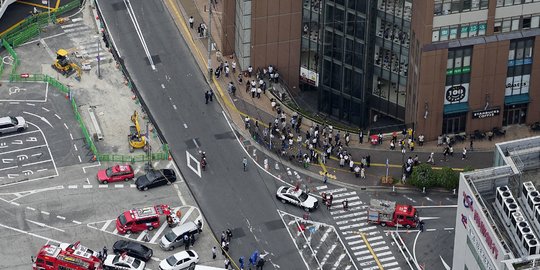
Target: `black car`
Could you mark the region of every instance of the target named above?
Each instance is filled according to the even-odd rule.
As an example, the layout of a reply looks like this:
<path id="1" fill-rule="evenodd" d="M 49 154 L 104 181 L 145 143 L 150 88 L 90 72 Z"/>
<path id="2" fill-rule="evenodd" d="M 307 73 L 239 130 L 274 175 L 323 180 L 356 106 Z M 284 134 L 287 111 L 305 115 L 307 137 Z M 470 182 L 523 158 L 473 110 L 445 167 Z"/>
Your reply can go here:
<path id="1" fill-rule="evenodd" d="M 153 253 L 152 249 L 149 248 L 141 244 L 132 241 L 126 240 L 117 240 L 113 246 L 113 250 L 115 254 L 121 254 L 125 252 L 127 255 L 141 260 L 147 262 L 152 257 Z"/>
<path id="2" fill-rule="evenodd" d="M 138 177 L 135 182 L 137 189 L 142 190 L 147 190 L 151 188 L 160 186 L 170 184 L 176 181 L 176 176 L 174 170 L 170 169 L 162 169 L 160 170 L 151 170 L 144 175 Z"/>

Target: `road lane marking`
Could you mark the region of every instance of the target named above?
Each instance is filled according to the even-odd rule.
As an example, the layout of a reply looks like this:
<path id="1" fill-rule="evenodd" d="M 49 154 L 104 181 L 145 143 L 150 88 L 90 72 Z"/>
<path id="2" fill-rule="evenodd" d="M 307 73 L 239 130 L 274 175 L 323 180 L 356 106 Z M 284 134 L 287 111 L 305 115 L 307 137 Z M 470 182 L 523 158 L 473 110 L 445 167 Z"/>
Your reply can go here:
<path id="1" fill-rule="evenodd" d="M 84 190 L 85 189 L 88 189 L 93 187 L 93 185 L 83 185 Z"/>
<path id="2" fill-rule="evenodd" d="M 77 189 L 78 185 L 68 185 L 68 189 Z"/>
<path id="3" fill-rule="evenodd" d="M 82 160 L 80 156 L 81 155 L 78 155 L 78 159 L 81 164 Z"/>
<path id="4" fill-rule="evenodd" d="M 47 159 L 49 160 L 45 160 L 36 162 L 23 164 L 22 167 L 35 165 L 38 164 L 44 163 L 52 161 L 51 159 Z"/>
<path id="5" fill-rule="evenodd" d="M 61 117 L 57 114 L 55 114 L 56 117 L 60 120 L 61 120 Z"/>
<path id="6" fill-rule="evenodd" d="M 34 211 L 37 209 L 27 206 L 26 209 Z"/>
<path id="7" fill-rule="evenodd" d="M 65 220 L 66 218 L 62 216 L 57 215 L 56 217 L 62 220 Z"/>
<path id="8" fill-rule="evenodd" d="M 69 128 L 66 123 L 63 123 L 65 127 L 65 128 L 69 130 Z"/>
<path id="9" fill-rule="evenodd" d="M 35 237 L 49 241 L 57 243 L 61 243 L 62 242 L 49 238 L 48 238 L 44 236 L 39 235 L 26 231 L 21 230 L 17 228 L 12 227 L 2 224 L 0 224 L 0 227 L 11 230 L 21 233 L 31 236 Z"/>
<path id="10" fill-rule="evenodd" d="M 82 222 L 74 220 L 71 221 L 74 223 L 80 225 L 82 224 Z"/>
<path id="11" fill-rule="evenodd" d="M 64 230 L 50 226 L 43 223 L 37 222 L 38 221 L 34 221 L 27 219 L 25 219 L 25 220 L 38 226 L 47 228 L 56 230 L 61 232 L 65 232 L 65 230 Z"/>
<path id="12" fill-rule="evenodd" d="M 35 146 L 19 149 L 14 150 L 10 151 L 8 151 L 0 153 L 0 155 L 8 154 L 18 152 L 27 151 L 25 150 L 30 150 L 43 147 L 47 146 L 47 144 L 43 144 L 41 145 Z M 5 138 L 4 136 L 3 138 Z"/>
<path id="13" fill-rule="evenodd" d="M 186 123 L 183 124 L 184 128 L 186 128 L 187 130 L 188 127 Z"/>
<path id="14" fill-rule="evenodd" d="M 50 215 L 50 213 L 45 211 L 41 211 L 41 213 L 46 215 Z"/>
<path id="15" fill-rule="evenodd" d="M 110 224 L 113 220 L 109 220 L 102 226 L 101 230 L 104 231 L 105 231 L 105 230 Z"/>
<path id="16" fill-rule="evenodd" d="M 47 112 L 51 111 L 50 110 L 44 107 L 42 107 L 43 110 Z"/>
<path id="17" fill-rule="evenodd" d="M 43 116 L 39 116 L 39 115 L 24 111 L 22 112 L 25 114 L 26 114 L 36 117 L 40 119 L 47 124 L 52 128 L 53 128 L 52 124 L 44 117 Z"/>
<path id="18" fill-rule="evenodd" d="M 11 202 L 11 204 L 16 206 L 20 206 L 20 204 L 15 202 Z"/>
<path id="19" fill-rule="evenodd" d="M 108 188 L 108 185 L 106 184 L 102 184 L 98 185 L 98 188 Z"/>

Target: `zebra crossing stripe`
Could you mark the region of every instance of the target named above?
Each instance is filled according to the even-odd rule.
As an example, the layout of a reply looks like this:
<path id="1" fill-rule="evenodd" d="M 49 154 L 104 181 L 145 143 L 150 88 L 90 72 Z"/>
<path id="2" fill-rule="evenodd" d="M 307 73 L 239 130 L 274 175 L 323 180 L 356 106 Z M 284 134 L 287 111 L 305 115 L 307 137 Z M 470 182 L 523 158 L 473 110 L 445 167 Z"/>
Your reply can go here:
<path id="1" fill-rule="evenodd" d="M 101 230 L 103 231 L 107 230 L 106 229 L 110 224 L 113 220 L 109 220 L 102 226 Z"/>
<path id="2" fill-rule="evenodd" d="M 362 244 L 357 246 L 351 247 L 349 248 L 354 251 L 359 250 L 363 250 L 368 248 L 366 246 L 363 242 Z"/>
<path id="3" fill-rule="evenodd" d="M 368 218 L 365 216 L 362 217 L 354 218 L 353 219 L 343 220 L 335 223 L 338 225 L 346 224 L 350 222 L 352 223 L 353 222 L 358 222 Z"/>
<path id="4" fill-rule="evenodd" d="M 370 245 L 373 247 L 374 246 L 378 246 L 383 244 L 387 244 L 386 243 L 385 241 L 377 241 L 379 242 L 371 243 L 370 241 Z"/>
<path id="5" fill-rule="evenodd" d="M 361 199 L 357 196 L 353 196 L 355 197 L 342 198 L 334 200 L 335 203 L 342 203 L 340 202 L 345 201 L 346 198 L 349 202 L 353 201 Z M 334 198 L 336 197 L 334 194 Z M 350 203 L 349 203 L 349 207 L 350 205 Z"/>
<path id="6" fill-rule="evenodd" d="M 341 209 L 339 210 L 330 211 L 331 216 L 332 215 L 349 213 L 349 212 L 357 210 L 362 210 L 368 208 L 368 206 L 364 205 L 357 207 L 351 208 L 351 206 L 354 206 L 363 204 L 362 200 L 357 202 L 353 202 L 349 203 L 349 210 L 347 211 Z"/>
<path id="7" fill-rule="evenodd" d="M 346 255 L 345 253 L 342 253 L 338 258 L 334 264 L 332 269 L 337 269 L 337 268 L 343 259 Z"/>
<path id="8" fill-rule="evenodd" d="M 86 26 L 80 26 L 82 27 L 77 27 L 66 29 L 64 29 L 65 34 L 66 33 L 69 33 L 85 30 L 89 28 Z"/>
<path id="9" fill-rule="evenodd" d="M 394 267 L 396 268 L 386 269 L 387 270 L 401 270 L 401 267 Z"/>
<path id="10" fill-rule="evenodd" d="M 342 192 L 348 190 L 345 188 L 339 188 L 337 189 L 327 190 L 324 192 L 328 194 L 333 193 L 337 193 Z"/>
<path id="11" fill-rule="evenodd" d="M 370 255 L 368 256 L 364 256 L 355 258 L 358 260 L 356 261 L 362 261 L 371 260 L 374 258 Z M 369 250 L 368 251 L 369 253 Z"/>
<path id="12" fill-rule="evenodd" d="M 380 259 L 378 259 L 382 262 L 394 261 L 395 259 L 395 257 L 391 256 L 393 257 L 385 257 L 381 259 L 379 255 L 378 255 Z"/>
<path id="13" fill-rule="evenodd" d="M 382 247 L 374 248 L 373 251 L 376 252 L 384 250 L 388 250 L 389 248 L 388 246 L 384 246 Z"/>
<path id="14" fill-rule="evenodd" d="M 322 265 L 326 264 L 326 262 L 337 246 L 337 244 L 333 244 L 327 252 L 320 263 Z"/>
<path id="15" fill-rule="evenodd" d="M 354 190 L 353 192 L 348 192 L 335 194 L 333 195 L 335 200 L 336 197 L 337 198 L 348 196 L 356 195 L 357 194 Z"/>
<path id="16" fill-rule="evenodd" d="M 352 253 L 356 256 L 358 256 L 370 253 L 371 252 L 367 249 L 364 250 Z"/>
<path id="17" fill-rule="evenodd" d="M 392 252 L 391 251 L 387 251 L 382 253 L 377 254 L 379 258 L 382 257 L 389 255 L 392 255 Z M 396 259 L 393 257 L 385 257 L 387 258 L 391 258 L 392 260 L 392 258 Z"/>
<path id="18" fill-rule="evenodd" d="M 368 241 L 371 242 L 376 240 L 383 239 L 383 236 L 377 236 L 375 237 L 367 238 Z"/>
<path id="19" fill-rule="evenodd" d="M 335 216 L 332 218 L 337 219 L 338 219 L 354 217 L 360 216 L 368 213 L 366 212 L 368 211 L 364 211 L 362 212 L 358 212 L 350 213 L 345 215 Z"/>
<path id="20" fill-rule="evenodd" d="M 322 190 L 328 188 L 328 186 L 324 185 L 322 186 L 320 186 L 314 187 L 318 190 Z"/>
<path id="21" fill-rule="evenodd" d="M 59 26 L 62 28 L 60 29 L 64 29 L 80 26 L 84 24 L 79 23 L 75 23 L 73 24 L 68 24 Z"/>
<path id="22" fill-rule="evenodd" d="M 383 264 L 383 267 L 388 267 L 398 265 L 400 264 L 397 262 L 390 262 L 392 263 Z"/>

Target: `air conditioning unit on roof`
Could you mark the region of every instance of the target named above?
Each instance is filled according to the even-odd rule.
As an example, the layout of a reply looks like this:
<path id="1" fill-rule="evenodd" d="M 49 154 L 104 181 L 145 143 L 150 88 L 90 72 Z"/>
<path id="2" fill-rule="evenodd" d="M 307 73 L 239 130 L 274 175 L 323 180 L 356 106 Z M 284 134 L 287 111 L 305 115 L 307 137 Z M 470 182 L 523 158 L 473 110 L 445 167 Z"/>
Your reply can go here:
<path id="1" fill-rule="evenodd" d="M 535 237 L 531 239 L 525 239 L 524 246 L 525 249 L 528 255 L 532 255 L 539 254 L 539 250 L 540 244 L 537 238 Z"/>
<path id="2" fill-rule="evenodd" d="M 516 237 L 520 243 L 521 241 L 522 243 L 524 236 L 524 235 L 531 234 L 532 234 L 532 230 L 529 226 L 528 222 L 524 221 L 517 223 L 517 228 L 515 232 Z"/>
<path id="3" fill-rule="evenodd" d="M 526 221 L 525 218 L 521 212 L 522 211 L 517 211 L 513 213 L 512 214 L 511 222 L 512 226 L 512 228 L 514 231 L 517 227 L 517 224 L 521 222 Z"/>
<path id="4" fill-rule="evenodd" d="M 536 188 L 532 181 L 527 181 L 529 182 L 524 182 L 522 186 L 522 195 L 525 197 L 523 198 L 527 198 L 529 192 L 536 191 Z"/>
<path id="5" fill-rule="evenodd" d="M 513 198 L 513 197 L 510 191 L 507 186 L 500 186 L 502 187 L 498 187 L 496 193 L 496 205 L 502 213 L 503 210 L 504 202 L 505 199 L 509 198 Z"/>
<path id="6" fill-rule="evenodd" d="M 504 200 L 504 204 L 502 214 L 504 221 L 507 226 L 510 226 L 511 222 L 512 213 L 513 213 L 520 210 L 520 208 L 516 202 L 513 198 L 507 198 Z"/>

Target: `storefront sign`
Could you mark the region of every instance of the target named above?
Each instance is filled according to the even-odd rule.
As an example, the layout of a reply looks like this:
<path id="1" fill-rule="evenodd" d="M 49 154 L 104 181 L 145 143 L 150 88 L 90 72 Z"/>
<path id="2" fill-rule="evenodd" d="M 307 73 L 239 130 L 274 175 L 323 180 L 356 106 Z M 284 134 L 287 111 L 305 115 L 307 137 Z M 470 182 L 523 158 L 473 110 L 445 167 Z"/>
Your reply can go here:
<path id="1" fill-rule="evenodd" d="M 446 75 L 457 75 L 461 74 L 470 73 L 471 69 L 470 65 L 465 67 L 451 69 L 447 69 Z"/>
<path id="2" fill-rule="evenodd" d="M 300 70 L 300 80 L 312 85 L 316 87 L 318 87 L 319 83 L 319 74 L 314 71 L 308 70 L 307 68 L 301 67 Z"/>
<path id="3" fill-rule="evenodd" d="M 474 111 L 472 114 L 472 118 L 475 119 L 480 119 L 492 117 L 496 116 L 500 114 L 500 110 L 499 108 L 495 108 L 493 109 L 477 111 Z"/>
<path id="4" fill-rule="evenodd" d="M 473 218 L 476 226 L 483 237 L 487 245 L 487 249 L 491 252 L 494 258 L 497 259 L 499 251 L 494 241 L 495 241 L 491 236 L 489 230 L 490 226 L 485 224 L 475 207 L 473 207 L 473 201 L 471 196 L 470 196 L 464 191 L 462 195 L 463 197 L 463 203 L 465 208 L 470 210 L 473 214 Z M 465 227 L 467 222 L 463 222 Z"/>
<path id="5" fill-rule="evenodd" d="M 468 100 L 468 89 L 469 85 L 468 83 L 466 84 L 450 86 L 447 86 L 445 92 L 445 100 L 444 104 L 451 104 L 456 103 L 467 102 Z"/>
<path id="6" fill-rule="evenodd" d="M 529 91 L 529 85 L 530 75 L 519 75 L 521 76 L 508 77 L 506 78 L 505 91 L 505 96 L 515 95 L 528 93 Z"/>

